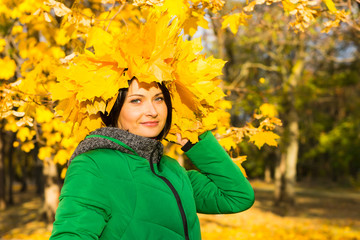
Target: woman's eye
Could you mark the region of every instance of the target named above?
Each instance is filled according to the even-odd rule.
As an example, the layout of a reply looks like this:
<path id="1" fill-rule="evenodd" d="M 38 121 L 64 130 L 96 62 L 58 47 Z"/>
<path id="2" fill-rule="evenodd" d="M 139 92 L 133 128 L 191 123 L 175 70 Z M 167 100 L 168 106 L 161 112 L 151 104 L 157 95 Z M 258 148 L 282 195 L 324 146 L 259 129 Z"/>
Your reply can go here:
<path id="1" fill-rule="evenodd" d="M 139 103 L 142 101 L 139 99 L 134 99 L 130 100 L 130 103 Z"/>
<path id="2" fill-rule="evenodd" d="M 164 97 L 158 97 L 154 100 L 157 101 L 164 101 Z"/>

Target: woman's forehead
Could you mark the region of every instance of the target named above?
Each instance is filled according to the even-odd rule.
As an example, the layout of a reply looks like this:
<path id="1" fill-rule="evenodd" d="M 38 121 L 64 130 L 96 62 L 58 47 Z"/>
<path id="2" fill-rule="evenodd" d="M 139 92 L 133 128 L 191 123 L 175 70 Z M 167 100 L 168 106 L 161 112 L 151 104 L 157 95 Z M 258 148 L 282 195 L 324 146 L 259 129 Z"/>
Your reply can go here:
<path id="1" fill-rule="evenodd" d="M 147 83 L 145 82 L 140 82 L 136 79 L 134 79 L 131 83 L 129 87 L 129 88 L 128 92 L 131 93 L 144 92 L 148 92 L 150 91 L 156 94 L 156 93 L 160 92 L 161 94 L 161 90 L 156 82 Z"/>

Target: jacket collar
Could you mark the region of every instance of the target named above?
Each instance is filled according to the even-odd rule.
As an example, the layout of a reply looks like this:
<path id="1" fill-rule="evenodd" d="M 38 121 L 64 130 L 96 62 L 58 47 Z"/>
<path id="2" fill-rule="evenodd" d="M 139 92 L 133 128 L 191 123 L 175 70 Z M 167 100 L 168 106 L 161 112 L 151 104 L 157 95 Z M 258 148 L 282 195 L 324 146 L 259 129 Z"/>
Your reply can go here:
<path id="1" fill-rule="evenodd" d="M 79 144 L 70 158 L 69 163 L 78 155 L 95 149 L 111 149 L 118 150 L 122 152 L 142 157 L 153 163 L 158 163 L 160 160 L 163 153 L 163 145 L 157 140 L 133 134 L 127 131 L 114 127 L 103 127 L 105 128 L 100 128 L 92 132 L 81 142 Z"/>

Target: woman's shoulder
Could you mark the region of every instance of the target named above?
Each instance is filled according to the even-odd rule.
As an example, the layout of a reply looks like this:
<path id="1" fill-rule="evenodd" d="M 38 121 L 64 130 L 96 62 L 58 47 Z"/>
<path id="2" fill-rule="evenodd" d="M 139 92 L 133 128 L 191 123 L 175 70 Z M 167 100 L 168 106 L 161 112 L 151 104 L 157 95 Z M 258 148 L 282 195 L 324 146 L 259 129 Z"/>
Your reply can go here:
<path id="1" fill-rule="evenodd" d="M 108 157 L 126 158 L 126 154 L 116 150 L 112 149 L 98 148 L 100 149 L 94 149 L 80 154 L 75 157 L 74 160 L 75 160 L 79 158 L 89 158 L 93 160 L 94 161 L 104 160 L 108 160 L 110 158 Z"/>
<path id="2" fill-rule="evenodd" d="M 179 162 L 173 158 L 167 155 L 163 155 L 161 159 L 161 165 L 165 166 L 175 172 L 179 172 L 184 173 L 185 171 L 185 169 L 181 166 Z"/>
<path id="3" fill-rule="evenodd" d="M 178 165 L 180 166 L 178 162 L 178 161 L 171 157 L 167 155 L 163 155 L 161 159 L 161 162 L 164 164 Z"/>
<path id="4" fill-rule="evenodd" d="M 95 149 L 80 154 L 75 157 L 71 162 L 70 166 L 74 164 L 77 165 L 87 165 L 85 166 L 94 165 L 100 169 L 110 169 L 127 166 L 128 164 L 129 159 L 126 153 L 123 153 L 119 151 L 111 149 Z"/>

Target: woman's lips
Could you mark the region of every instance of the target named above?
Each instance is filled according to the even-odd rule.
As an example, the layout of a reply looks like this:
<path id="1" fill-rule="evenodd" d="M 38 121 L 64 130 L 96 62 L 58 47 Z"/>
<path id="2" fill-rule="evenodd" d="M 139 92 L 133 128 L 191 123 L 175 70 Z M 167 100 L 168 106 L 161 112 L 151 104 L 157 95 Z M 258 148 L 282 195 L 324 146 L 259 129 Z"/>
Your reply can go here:
<path id="1" fill-rule="evenodd" d="M 157 121 L 150 121 L 146 122 L 142 122 L 141 124 L 148 127 L 154 127 L 158 126 L 159 122 Z"/>

